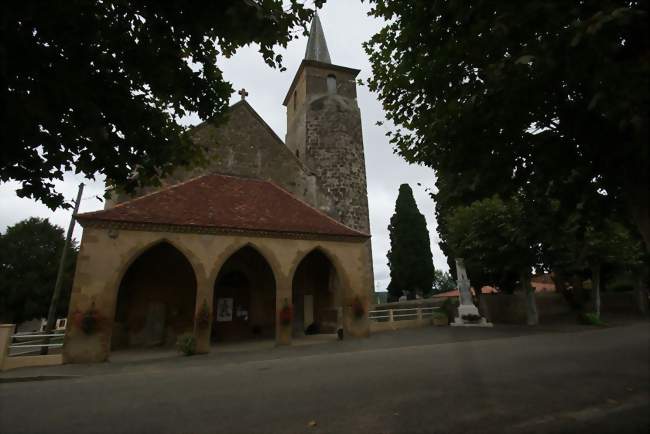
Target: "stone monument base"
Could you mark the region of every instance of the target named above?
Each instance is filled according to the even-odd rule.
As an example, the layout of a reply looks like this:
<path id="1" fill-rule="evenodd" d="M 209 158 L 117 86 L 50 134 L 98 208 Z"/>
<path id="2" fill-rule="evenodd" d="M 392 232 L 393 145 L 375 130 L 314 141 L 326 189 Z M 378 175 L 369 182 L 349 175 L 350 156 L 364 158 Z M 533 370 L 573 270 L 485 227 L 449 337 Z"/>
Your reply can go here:
<path id="1" fill-rule="evenodd" d="M 477 307 L 473 305 L 460 305 L 458 308 L 458 315 L 455 319 L 450 325 L 452 326 L 469 327 L 491 327 L 494 325 L 488 322 L 484 317 L 480 316 L 479 312 Z M 481 318 L 474 320 L 467 320 L 462 318 L 469 315 L 479 317 Z"/>

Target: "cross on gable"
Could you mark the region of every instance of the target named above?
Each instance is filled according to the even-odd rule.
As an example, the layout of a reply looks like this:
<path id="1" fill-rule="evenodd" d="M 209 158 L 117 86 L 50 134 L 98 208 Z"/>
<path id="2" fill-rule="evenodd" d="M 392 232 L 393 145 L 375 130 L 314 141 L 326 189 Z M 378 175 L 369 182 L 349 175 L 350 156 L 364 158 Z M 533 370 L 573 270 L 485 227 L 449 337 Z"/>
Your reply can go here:
<path id="1" fill-rule="evenodd" d="M 249 94 L 245 89 L 246 88 L 242 88 L 238 93 L 241 97 L 242 100 L 245 100 L 246 96 L 250 95 Z"/>

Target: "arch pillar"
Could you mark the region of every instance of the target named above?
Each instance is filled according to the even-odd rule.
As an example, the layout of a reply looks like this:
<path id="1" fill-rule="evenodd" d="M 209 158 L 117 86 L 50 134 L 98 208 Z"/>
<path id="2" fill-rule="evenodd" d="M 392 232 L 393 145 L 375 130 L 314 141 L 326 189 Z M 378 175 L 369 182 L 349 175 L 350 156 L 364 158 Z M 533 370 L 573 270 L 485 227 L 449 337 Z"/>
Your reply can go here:
<path id="1" fill-rule="evenodd" d="M 194 323 L 194 334 L 196 341 L 196 354 L 206 354 L 210 352 L 211 344 L 211 327 L 214 314 L 213 309 L 214 287 L 206 276 L 197 276 L 197 287 Z M 207 312 L 207 327 L 203 317 Z"/>
<path id="2" fill-rule="evenodd" d="M 282 317 L 281 313 L 285 306 L 289 306 L 292 310 L 293 315 L 292 294 L 292 284 L 291 279 L 286 276 L 278 276 L 276 282 L 276 345 L 290 345 L 292 341 L 292 335 L 293 325 L 291 320 L 288 324 L 282 324 Z"/>

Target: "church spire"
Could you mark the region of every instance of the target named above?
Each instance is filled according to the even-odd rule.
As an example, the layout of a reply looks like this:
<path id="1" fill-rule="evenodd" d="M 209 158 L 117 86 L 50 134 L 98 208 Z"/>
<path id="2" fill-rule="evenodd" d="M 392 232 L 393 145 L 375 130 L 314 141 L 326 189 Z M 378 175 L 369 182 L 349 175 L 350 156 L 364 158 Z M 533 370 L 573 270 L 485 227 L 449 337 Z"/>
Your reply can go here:
<path id="1" fill-rule="evenodd" d="M 317 12 L 316 11 L 311 25 L 309 38 L 305 54 L 305 60 L 313 60 L 325 63 L 331 63 L 330 57 L 321 23 Z"/>

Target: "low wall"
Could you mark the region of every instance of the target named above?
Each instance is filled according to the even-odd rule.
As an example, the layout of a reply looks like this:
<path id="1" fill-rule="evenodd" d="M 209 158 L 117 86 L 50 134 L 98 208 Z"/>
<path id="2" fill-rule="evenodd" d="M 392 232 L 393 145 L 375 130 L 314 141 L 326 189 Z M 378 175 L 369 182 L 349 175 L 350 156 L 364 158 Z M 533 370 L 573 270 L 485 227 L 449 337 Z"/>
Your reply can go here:
<path id="1" fill-rule="evenodd" d="M 27 367 L 53 366 L 62 364 L 62 354 L 55 354 L 51 355 L 18 356 L 6 358 L 2 367 L 2 371 L 13 369 Z"/>
<path id="2" fill-rule="evenodd" d="M 482 309 L 487 315 L 490 322 L 499 323 L 526 324 L 526 316 L 525 301 L 523 292 L 516 292 L 512 294 L 503 293 L 484 295 L 481 303 L 488 309 Z M 543 293 L 536 293 L 535 298 L 540 322 L 543 323 L 545 318 L 568 315 L 575 313 L 571 308 L 562 294 L 555 292 L 545 292 Z M 605 313 L 624 313 L 635 314 L 639 312 L 635 292 L 605 292 L 601 294 L 601 311 Z M 589 293 L 585 291 L 585 310 L 589 310 L 590 302 L 588 298 Z"/>
<path id="3" fill-rule="evenodd" d="M 62 364 L 62 354 L 23 356 L 9 356 L 11 343 L 15 328 L 15 324 L 0 324 L 0 371 L 24 367 L 47 366 L 58 365 Z"/>

